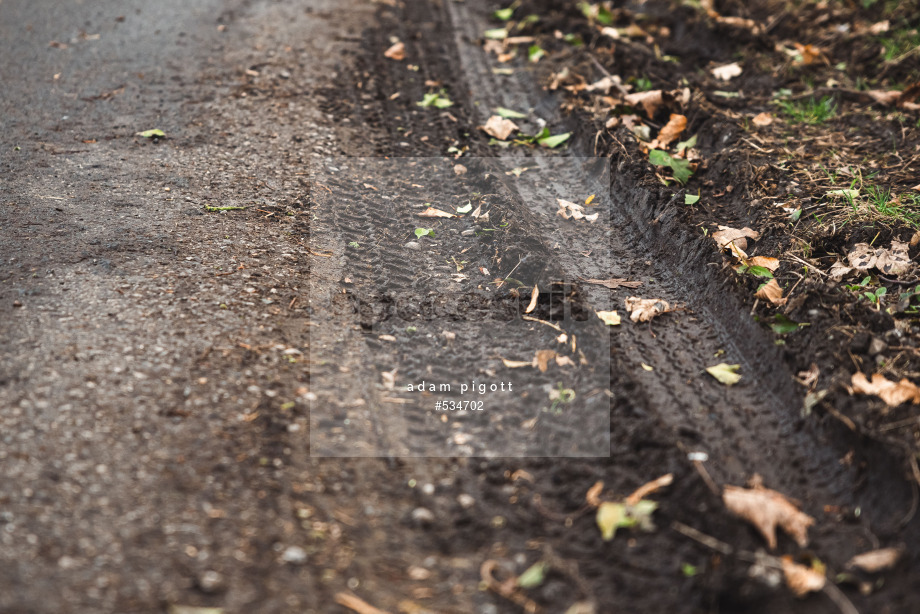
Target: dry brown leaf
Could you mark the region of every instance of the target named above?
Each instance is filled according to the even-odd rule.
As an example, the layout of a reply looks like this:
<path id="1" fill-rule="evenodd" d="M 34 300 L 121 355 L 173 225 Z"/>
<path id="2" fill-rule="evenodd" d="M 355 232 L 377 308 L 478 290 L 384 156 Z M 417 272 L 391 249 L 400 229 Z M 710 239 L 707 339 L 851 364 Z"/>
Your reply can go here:
<path id="1" fill-rule="evenodd" d="M 494 115 L 489 118 L 484 126 L 480 126 L 481 129 L 491 136 L 502 141 L 507 140 L 511 134 L 520 129 L 514 122 L 498 115 Z"/>
<path id="2" fill-rule="evenodd" d="M 590 92 L 596 92 L 598 91 L 604 94 L 609 94 L 610 89 L 614 88 L 624 93 L 620 76 L 614 75 L 602 77 L 602 79 L 585 87 L 583 91 Z"/>
<path id="3" fill-rule="evenodd" d="M 405 59 L 405 46 L 403 42 L 396 42 L 383 53 L 386 58 L 392 59 L 397 61 L 401 61 Z"/>
<path id="4" fill-rule="evenodd" d="M 747 238 L 755 240 L 759 239 L 759 233 L 747 227 L 740 229 L 719 225 L 719 230 L 713 233 L 712 237 L 716 242 L 720 249 L 724 250 L 727 249 L 734 251 L 733 247 L 742 253 L 747 247 Z"/>
<path id="5" fill-rule="evenodd" d="M 886 19 L 871 25 L 868 29 L 869 33 L 874 35 L 878 35 L 882 34 L 886 32 L 890 29 L 890 21 Z"/>
<path id="6" fill-rule="evenodd" d="M 723 490 L 723 501 L 729 511 L 752 524 L 763 535 L 770 549 L 776 548 L 776 526 L 780 527 L 802 547 L 808 544 L 807 529 L 816 522 L 813 518 L 802 512 L 788 499 L 779 492 L 759 486 L 749 489 L 728 485 Z"/>
<path id="7" fill-rule="evenodd" d="M 826 583 L 826 577 L 823 571 L 795 563 L 790 555 L 782 556 L 782 566 L 787 586 L 798 597 L 805 597 L 808 593 L 819 591 L 823 589 Z"/>
<path id="8" fill-rule="evenodd" d="M 335 601 L 339 604 L 359 614 L 389 614 L 388 612 L 379 609 L 369 604 L 356 596 L 344 592 L 340 592 L 335 595 Z"/>
<path id="9" fill-rule="evenodd" d="M 670 311 L 670 307 L 669 303 L 661 299 L 642 299 L 638 297 L 629 297 L 625 299 L 625 307 L 630 313 L 630 319 L 634 322 L 647 322 L 657 316 Z"/>
<path id="10" fill-rule="evenodd" d="M 554 350 L 537 350 L 533 363 L 540 371 L 542 373 L 547 371 L 549 365 L 549 361 L 555 358 L 557 354 Z"/>
<path id="11" fill-rule="evenodd" d="M 510 368 L 518 368 L 531 367 L 535 366 L 534 361 L 518 361 L 510 360 L 502 358 L 502 361 L 505 367 Z"/>
<path id="12" fill-rule="evenodd" d="M 876 251 L 877 259 L 875 266 L 878 270 L 888 275 L 899 275 L 904 273 L 911 269 L 913 265 L 910 259 L 908 252 L 909 247 L 907 243 L 896 240 L 892 240 L 890 248 Z"/>
<path id="13" fill-rule="evenodd" d="M 556 364 L 561 367 L 568 366 L 576 366 L 574 362 L 570 357 L 562 355 L 556 355 L 555 360 Z"/>
<path id="14" fill-rule="evenodd" d="M 429 206 L 424 211 L 417 213 L 417 216 L 423 217 L 446 218 L 451 218 L 456 217 L 455 215 Z"/>
<path id="15" fill-rule="evenodd" d="M 847 568 L 856 568 L 869 573 L 875 573 L 889 569 L 895 566 L 905 552 L 900 548 L 883 548 L 856 555 L 849 560 L 846 565 Z"/>
<path id="16" fill-rule="evenodd" d="M 637 505 L 643 499 L 660 489 L 673 483 L 673 474 L 669 473 L 642 485 L 626 498 L 625 503 L 632 506 Z"/>
<path id="17" fill-rule="evenodd" d="M 902 378 L 898 383 L 887 379 L 882 374 L 874 373 L 870 382 L 862 372 L 856 372 L 851 379 L 851 384 L 854 393 L 879 396 L 888 406 L 894 407 L 909 401 L 915 404 L 920 404 L 920 388 L 905 378 Z"/>
<path id="18" fill-rule="evenodd" d="M 870 90 L 865 93 L 875 101 L 882 105 L 891 106 L 896 104 L 900 99 L 902 92 L 898 91 Z"/>
<path id="19" fill-rule="evenodd" d="M 854 268 L 861 271 L 866 271 L 874 267 L 877 261 L 876 250 L 872 248 L 866 243 L 857 243 L 847 255 L 847 259 L 850 265 Z"/>
<path id="20" fill-rule="evenodd" d="M 687 119 L 684 115 L 676 114 L 671 114 L 668 123 L 663 126 L 658 135 L 649 145 L 649 149 L 667 149 L 668 145 L 679 138 L 680 134 L 686 129 L 687 123 Z"/>
<path id="21" fill-rule="evenodd" d="M 833 279 L 839 281 L 852 272 L 853 268 L 845 266 L 842 262 L 836 261 L 831 267 L 829 271 L 829 276 Z"/>
<path id="22" fill-rule="evenodd" d="M 537 284 L 533 288 L 529 304 L 524 313 L 527 314 L 531 313 L 536 307 L 539 295 L 539 290 Z"/>
<path id="23" fill-rule="evenodd" d="M 779 259 L 772 257 L 760 256 L 756 256 L 749 259 L 747 263 L 752 266 L 758 266 L 766 268 L 772 272 L 775 272 L 780 263 Z"/>
<path id="24" fill-rule="evenodd" d="M 782 291 L 776 279 L 770 279 L 770 281 L 763 285 L 755 294 L 756 298 L 764 299 L 775 305 L 780 306 L 786 303 L 787 299 L 782 297 Z"/>
<path id="25" fill-rule="evenodd" d="M 903 91 L 897 102 L 898 107 L 913 111 L 920 110 L 920 105 L 915 104 L 915 102 L 920 96 L 920 81 L 911 85 L 904 90 Z"/>
<path id="26" fill-rule="evenodd" d="M 629 281 L 624 278 L 613 278 L 605 280 L 595 279 L 583 279 L 582 281 L 586 283 L 604 286 L 612 290 L 621 287 L 632 288 L 636 288 L 642 285 L 642 281 Z"/>
<path id="27" fill-rule="evenodd" d="M 651 91 L 640 92 L 629 94 L 624 97 L 625 101 L 632 106 L 641 105 L 649 118 L 652 118 L 663 103 L 663 92 L 660 90 L 649 90 Z"/>
<path id="28" fill-rule="evenodd" d="M 728 64 L 716 67 L 710 71 L 716 78 L 724 81 L 728 81 L 742 74 L 742 68 L 738 62 Z"/>
<path id="29" fill-rule="evenodd" d="M 802 58 L 796 62 L 806 65 L 810 65 L 820 60 L 826 60 L 821 49 L 811 44 L 805 45 L 794 43 L 796 49 L 801 57 Z"/>
<path id="30" fill-rule="evenodd" d="M 763 112 L 753 117 L 752 122 L 756 126 L 761 127 L 765 127 L 771 125 L 774 120 L 773 116 L 769 113 Z"/>
<path id="31" fill-rule="evenodd" d="M 604 481 L 598 481 L 586 492 L 586 503 L 592 507 L 597 508 L 601 502 L 599 498 L 604 486 Z"/>

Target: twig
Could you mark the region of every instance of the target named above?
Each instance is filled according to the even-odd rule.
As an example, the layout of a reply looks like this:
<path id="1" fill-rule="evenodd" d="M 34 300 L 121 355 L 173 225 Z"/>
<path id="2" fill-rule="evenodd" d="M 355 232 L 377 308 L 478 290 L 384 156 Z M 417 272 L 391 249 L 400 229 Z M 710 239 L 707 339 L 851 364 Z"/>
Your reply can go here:
<path id="1" fill-rule="evenodd" d="M 527 315 L 522 315 L 523 320 L 535 322 L 543 324 L 548 326 L 561 333 L 565 333 L 565 331 L 557 325 L 547 321 L 541 320 L 537 318 Z"/>

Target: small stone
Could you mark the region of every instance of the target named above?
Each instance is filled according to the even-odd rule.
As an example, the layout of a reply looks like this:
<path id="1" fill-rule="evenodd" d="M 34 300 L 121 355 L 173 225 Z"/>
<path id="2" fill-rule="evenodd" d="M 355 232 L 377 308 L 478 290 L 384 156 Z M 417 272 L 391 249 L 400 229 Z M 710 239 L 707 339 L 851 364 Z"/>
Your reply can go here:
<path id="1" fill-rule="evenodd" d="M 467 167 L 461 164 L 456 164 L 453 169 L 456 176 L 464 176 L 467 172 Z"/>
<path id="2" fill-rule="evenodd" d="M 475 505 L 475 500 L 470 494 L 463 493 L 457 496 L 457 500 L 461 507 L 468 509 Z"/>
<path id="3" fill-rule="evenodd" d="M 435 521 L 435 517 L 433 513 L 426 508 L 420 507 L 413 510 L 411 516 L 414 521 L 420 524 L 430 524 Z"/>
<path id="4" fill-rule="evenodd" d="M 18 300 L 14 300 L 13 303 L 13 307 L 22 307 L 22 303 Z"/>
<path id="5" fill-rule="evenodd" d="M 475 229 L 467 229 L 459 233 L 463 236 L 471 236 L 475 235 L 476 231 Z"/>
<path id="6" fill-rule="evenodd" d="M 873 337 L 870 342 L 868 352 L 870 356 L 875 356 L 884 352 L 888 349 L 888 344 L 880 338 Z"/>
<path id="7" fill-rule="evenodd" d="M 201 574 L 198 581 L 199 586 L 201 590 L 207 593 L 212 593 L 220 590 L 223 586 L 223 578 L 217 571 L 209 570 Z"/>
<path id="8" fill-rule="evenodd" d="M 413 250 L 420 250 L 421 246 L 418 242 L 410 241 L 404 245 L 405 248 Z"/>
<path id="9" fill-rule="evenodd" d="M 279 77 L 283 79 L 288 79 L 292 76 L 291 75 L 288 71 L 284 70 L 283 70 L 279 73 Z"/>
<path id="10" fill-rule="evenodd" d="M 427 483 L 422 486 L 422 492 L 427 495 L 431 495 L 435 493 L 435 489 L 434 485 L 430 483 Z"/>
<path id="11" fill-rule="evenodd" d="M 288 546 L 282 555 L 282 560 L 293 565 L 303 565 L 307 560 L 307 554 L 303 548 L 296 546 Z"/>

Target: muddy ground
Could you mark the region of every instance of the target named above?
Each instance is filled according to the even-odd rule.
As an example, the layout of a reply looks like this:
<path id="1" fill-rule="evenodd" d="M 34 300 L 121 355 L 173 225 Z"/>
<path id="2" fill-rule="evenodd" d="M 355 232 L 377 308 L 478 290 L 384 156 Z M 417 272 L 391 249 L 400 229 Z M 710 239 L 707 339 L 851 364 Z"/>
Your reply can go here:
<path id="1" fill-rule="evenodd" d="M 504 63 L 485 47 L 484 31 L 504 27 L 487 2 L 346 3 L 271 1 L 149 4 L 91 0 L 55 11 L 20 0 L 0 2 L 0 23 L 12 60 L 3 63 L 0 222 L 0 612 L 29 612 L 252 612 L 525 612 L 910 612 L 918 610 L 916 408 L 849 394 L 853 371 L 911 377 L 916 346 L 910 306 L 890 312 L 825 279 L 829 265 L 860 241 L 909 240 L 914 231 L 908 218 L 826 222 L 841 205 L 821 197 L 831 185 L 807 183 L 815 160 L 837 168 L 867 157 L 897 193 L 910 188 L 917 116 L 870 115 L 860 94 L 838 94 L 844 113 L 825 126 L 795 127 L 770 103 L 774 90 L 826 82 L 828 70 L 850 92 L 876 56 L 873 39 L 808 38 L 808 25 L 872 24 L 872 11 L 853 6 L 718 5 L 720 13 L 768 25 L 756 35 L 684 5 L 613 6 L 612 26 L 641 25 L 644 34 L 605 42 L 595 20 L 571 2 L 515 5 L 516 16 L 539 15 L 515 33 L 534 38 Z M 699 165 L 686 186 L 663 182 L 634 137 L 600 102 L 558 74 L 566 68 L 589 84 L 612 74 L 648 89 L 693 88 L 689 102 L 640 118 L 655 131 L 681 111 L 699 140 Z M 756 476 L 814 518 L 806 546 L 780 530 L 776 547 L 722 504 L 721 487 L 747 485 Z M 750 255 L 777 256 L 790 319 L 810 325 L 778 336 L 768 325 L 781 310 L 753 297 L 759 281 L 740 275 L 709 236 L 718 224 L 761 231 Z M 620 501 L 643 484 L 670 472 L 674 482 L 652 494 L 654 529 L 621 528 L 609 542 L 602 539 L 588 491 L 602 480 L 601 501 Z M 496 145 L 480 128 L 498 106 L 521 111 L 520 134 L 572 134 L 560 146 Z M 823 569 L 829 589 L 794 597 L 775 566 L 782 556 Z M 828 58 L 807 69 L 775 62 L 777 40 L 820 44 Z M 851 556 L 883 546 L 904 550 L 895 567 L 873 574 L 846 567 Z M 628 321 L 628 296 L 660 298 L 676 309 L 645 324 Z M 910 84 L 916 65 L 895 56 L 871 87 Z M 740 83 L 718 83 L 706 70 L 745 57 Z M 703 370 L 720 362 L 739 365 L 740 383 L 724 386 Z M 559 217 L 557 199 L 585 204 L 595 222 Z M 767 110 L 778 118 L 772 126 L 745 132 L 744 118 Z M 514 385 L 476 395 L 458 394 L 461 382 Z M 450 394 L 409 391 L 419 381 L 455 384 Z M 482 410 L 438 411 L 436 402 L 482 403 Z M 594 312 L 617 310 L 622 324 L 607 327 Z M 519 587 L 513 581 L 537 562 L 544 570 Z M 817 384 L 796 382 L 813 362 L 820 372 Z M 445 108 L 417 104 L 434 93 L 451 101 Z M 587 279 L 635 282 L 612 290 Z M 398 41 L 405 45 L 401 60 L 383 55 Z M 547 52 L 535 63 L 526 58 L 531 43 Z M 453 217 L 419 217 L 430 206 Z M 136 135 L 157 127 L 165 138 Z"/>

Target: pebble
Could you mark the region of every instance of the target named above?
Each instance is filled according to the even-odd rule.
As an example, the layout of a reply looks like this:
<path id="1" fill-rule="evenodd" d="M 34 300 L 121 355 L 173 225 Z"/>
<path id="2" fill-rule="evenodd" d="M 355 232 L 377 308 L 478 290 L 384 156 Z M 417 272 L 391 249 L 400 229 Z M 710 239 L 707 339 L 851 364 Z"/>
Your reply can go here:
<path id="1" fill-rule="evenodd" d="M 434 485 L 430 483 L 427 483 L 422 486 L 422 492 L 427 495 L 431 495 L 435 493 L 435 489 Z"/>
<path id="2" fill-rule="evenodd" d="M 413 510 L 411 515 L 413 520 L 418 523 L 423 524 L 430 524 L 435 521 L 435 517 L 433 513 L 426 508 L 420 507 Z"/>
<path id="3" fill-rule="evenodd" d="M 462 231 L 460 234 L 463 236 L 471 236 L 475 235 L 476 231 L 477 230 L 470 228 L 472 229 L 467 229 Z"/>
<path id="4" fill-rule="evenodd" d="M 298 565 L 304 564 L 307 560 L 307 555 L 303 548 L 296 546 L 288 546 L 282 555 L 282 560 L 287 563 Z"/>
<path id="5" fill-rule="evenodd" d="M 212 593 L 221 589 L 223 585 L 223 578 L 217 571 L 209 570 L 201 574 L 198 583 L 201 590 L 207 593 Z"/>
<path id="6" fill-rule="evenodd" d="M 410 241 L 404 245 L 405 248 L 413 250 L 420 250 L 421 246 L 418 242 Z"/>
<path id="7" fill-rule="evenodd" d="M 465 493 L 461 493 L 457 498 L 458 503 L 465 509 L 469 509 L 471 507 L 475 504 L 475 499 L 470 495 Z"/>

